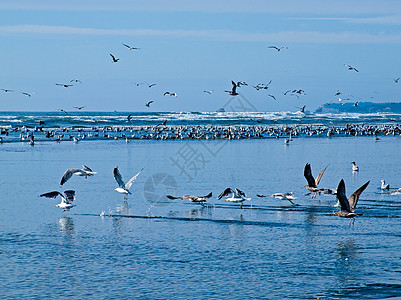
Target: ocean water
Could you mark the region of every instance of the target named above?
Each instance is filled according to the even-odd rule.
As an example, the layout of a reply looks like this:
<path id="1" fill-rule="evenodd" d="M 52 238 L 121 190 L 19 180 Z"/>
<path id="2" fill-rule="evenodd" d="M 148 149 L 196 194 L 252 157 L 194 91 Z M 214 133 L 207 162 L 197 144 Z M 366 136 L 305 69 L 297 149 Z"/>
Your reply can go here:
<path id="1" fill-rule="evenodd" d="M 6 299 L 42 298 L 103 299 L 132 298 L 155 299 L 188 298 L 199 299 L 246 298 L 289 299 L 379 299 L 401 296 L 401 195 L 385 195 L 379 189 L 382 178 L 394 188 L 401 187 L 398 169 L 401 163 L 399 152 L 401 140 L 398 135 L 388 135 L 375 142 L 372 136 L 344 137 L 294 137 L 288 145 L 281 139 L 201 140 L 121 140 L 91 140 L 54 142 L 49 140 L 37 141 L 33 147 L 23 142 L 0 143 L 0 296 Z M 370 183 L 359 200 L 356 211 L 358 215 L 353 226 L 349 226 L 349 220 L 332 215 L 337 209 L 335 195 L 305 196 L 303 169 L 308 161 L 315 176 L 328 165 L 319 187 L 336 188 L 341 178 L 345 180 L 347 196 L 370 179 Z M 53 206 L 60 200 L 38 197 L 42 192 L 76 190 L 75 208 L 65 211 Z M 114 166 L 118 166 L 125 181 L 144 168 L 132 187 L 127 201 L 114 190 L 117 186 L 113 176 Z M 238 188 L 253 199 L 242 207 L 216 198 L 226 187 Z M 85 164 L 98 173 L 88 179 L 74 175 L 61 189 L 59 183 L 65 169 Z M 214 193 L 205 208 L 186 200 L 168 200 L 165 195 L 204 195 Z M 278 192 L 295 192 L 297 206 L 271 197 L 259 198 L 255 194 L 271 194 Z M 357 174 L 351 171 L 351 160 L 361 168 Z"/>
<path id="2" fill-rule="evenodd" d="M 1 213 L 0 246 L 2 261 L 1 268 L 1 295 L 11 298 L 48 297 L 60 298 L 69 297 L 124 298 L 128 297 L 159 298 L 185 297 L 198 298 L 242 298 L 246 297 L 277 298 L 383 298 L 400 294 L 400 219 L 401 197 L 377 194 L 380 179 L 384 178 L 393 186 L 401 186 L 396 168 L 399 164 L 399 140 L 391 136 L 377 142 L 364 138 L 313 139 L 300 138 L 285 146 L 282 140 L 244 141 L 229 141 L 215 157 L 208 156 L 199 142 L 163 141 L 137 141 L 127 144 L 122 141 L 101 141 L 53 143 L 38 143 L 34 147 L 21 143 L 1 144 Z M 369 179 L 372 183 L 363 194 L 357 208 L 358 215 L 354 226 L 348 227 L 348 220 L 334 216 L 335 196 L 306 197 L 302 172 L 305 162 L 311 162 L 314 174 L 330 164 L 321 182 L 321 186 L 335 188 L 341 178 L 345 179 L 348 195 Z M 66 167 L 79 167 L 83 162 L 99 173 L 87 180 L 74 176 L 64 187 L 76 190 L 76 207 L 66 212 L 52 206 L 58 201 L 36 197 L 42 193 L 59 189 L 58 183 Z M 252 197 L 251 206 L 241 209 L 236 205 L 213 199 L 209 201 L 214 207 L 203 207 L 180 200 L 169 201 L 157 198 L 167 193 L 204 195 L 212 191 L 215 196 L 228 186 L 240 188 Z M 196 175 L 188 168 L 191 179 L 171 162 L 184 147 L 190 147 L 204 155 L 208 161 Z M 133 186 L 133 193 L 125 204 L 122 196 L 113 190 L 116 186 L 111 171 L 117 165 L 126 180 L 144 166 L 143 171 Z M 267 193 L 295 191 L 297 207 L 273 198 L 257 198 L 256 193 Z M 356 160 L 361 169 L 357 175 L 351 173 L 350 160 Z M 157 182 L 157 178 L 168 179 L 167 183 Z M 98 215 L 103 211 L 107 212 L 105 218 Z M 142 218 L 152 216 L 162 218 Z"/>

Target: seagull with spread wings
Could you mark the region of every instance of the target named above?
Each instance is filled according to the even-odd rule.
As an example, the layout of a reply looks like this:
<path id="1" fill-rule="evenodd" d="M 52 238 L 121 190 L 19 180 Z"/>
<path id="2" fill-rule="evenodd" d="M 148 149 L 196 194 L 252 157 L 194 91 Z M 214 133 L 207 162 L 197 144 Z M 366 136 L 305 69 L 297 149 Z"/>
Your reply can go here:
<path id="1" fill-rule="evenodd" d="M 232 82 L 232 87 L 231 91 L 224 91 L 226 92 L 233 96 L 239 95 L 238 94 L 236 91 L 237 85 L 233 80 Z"/>
<path id="2" fill-rule="evenodd" d="M 218 197 L 218 201 L 219 200 L 224 197 L 228 197 L 228 198 L 225 199 L 225 201 L 237 203 L 240 203 L 240 208 L 242 208 L 242 205 L 245 200 L 251 201 L 250 200 L 252 199 L 246 197 L 245 193 L 237 188 L 236 187 L 235 191 L 230 188 L 226 188 Z M 231 197 L 229 197 L 227 196 L 231 195 Z"/>
<path id="3" fill-rule="evenodd" d="M 341 210 L 334 213 L 336 215 L 340 217 L 351 218 L 350 224 L 351 226 L 351 221 L 354 221 L 354 217 L 356 216 L 355 209 L 356 206 L 359 198 L 362 193 L 366 188 L 370 182 L 370 181 L 367 182 L 358 189 L 347 199 L 346 194 L 345 188 L 345 184 L 343 179 L 341 179 L 337 189 L 337 198 L 339 201 L 341 206 Z"/>
<path id="4" fill-rule="evenodd" d="M 118 192 L 124 194 L 124 199 L 127 199 L 129 193 L 130 195 L 131 193 L 129 190 L 131 187 L 133 183 L 139 175 L 142 172 L 143 168 L 134 176 L 126 183 L 122 180 L 122 177 L 118 169 L 118 167 L 115 167 L 113 171 L 114 177 L 119 186 L 119 187 L 114 190 Z"/>
<path id="5" fill-rule="evenodd" d="M 60 184 L 61 186 L 69 180 L 72 176 L 73 175 L 81 176 L 85 176 L 85 178 L 86 180 L 88 176 L 92 176 L 98 172 L 93 172 L 90 168 L 84 165 L 83 165 L 82 169 L 74 168 L 68 168 L 65 172 L 61 180 Z"/>
<path id="6" fill-rule="evenodd" d="M 112 56 L 113 63 L 117 63 L 119 60 L 119 58 L 117 58 L 112 54 L 110 53 L 111 58 Z"/>
<path id="7" fill-rule="evenodd" d="M 132 47 L 126 44 L 122 43 L 122 45 L 126 47 L 130 50 L 140 50 L 140 48 L 134 47 Z"/>
<path id="8" fill-rule="evenodd" d="M 304 176 L 306 179 L 308 183 L 305 187 L 308 191 L 312 192 L 312 197 L 317 195 L 315 194 L 318 193 L 320 189 L 318 187 L 320 181 L 324 173 L 328 166 L 325 167 L 318 175 L 315 180 L 312 174 L 311 167 L 309 163 L 308 162 L 305 166 L 304 171 Z"/>
<path id="9" fill-rule="evenodd" d="M 179 199 L 187 199 L 191 202 L 200 204 L 200 205 L 204 206 L 204 204 L 202 204 L 208 200 L 205 200 L 212 197 L 212 193 L 211 191 L 208 195 L 204 196 L 200 196 L 184 195 L 180 197 L 175 197 L 170 195 L 166 195 L 167 198 L 172 200 Z"/>
<path id="10" fill-rule="evenodd" d="M 64 211 L 68 210 L 73 207 L 72 203 L 75 199 L 75 191 L 73 190 L 67 190 L 63 192 L 63 194 L 58 191 L 54 191 L 46 193 L 40 195 L 40 197 L 44 197 L 51 198 L 55 199 L 57 196 L 61 196 L 62 199 L 60 203 L 56 205 L 55 206 L 55 207 L 59 207 L 64 209 Z"/>

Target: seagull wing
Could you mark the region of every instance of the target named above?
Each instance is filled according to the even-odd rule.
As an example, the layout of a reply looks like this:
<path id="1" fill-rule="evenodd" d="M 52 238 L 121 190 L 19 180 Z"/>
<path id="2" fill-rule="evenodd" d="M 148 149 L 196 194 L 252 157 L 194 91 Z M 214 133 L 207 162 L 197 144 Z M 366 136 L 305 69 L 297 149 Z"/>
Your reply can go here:
<path id="1" fill-rule="evenodd" d="M 86 171 L 93 172 L 92 169 L 85 165 L 84 164 L 82 170 Z"/>
<path id="2" fill-rule="evenodd" d="M 80 169 L 74 168 L 70 168 L 66 170 L 61 180 L 60 184 L 61 186 L 69 180 L 73 174 L 79 171 L 80 171 Z"/>
<path id="3" fill-rule="evenodd" d="M 170 195 L 166 195 L 167 198 L 173 200 L 181 198 L 179 197 L 175 197 Z"/>
<path id="4" fill-rule="evenodd" d="M 318 185 L 324 173 L 328 166 L 326 166 L 318 175 L 315 181 L 315 184 L 317 188 L 318 186 Z"/>
<path id="5" fill-rule="evenodd" d="M 308 183 L 309 187 L 316 187 L 315 179 L 313 178 L 310 165 L 308 162 L 305 166 L 304 171 L 304 176 L 306 179 Z"/>
<path id="6" fill-rule="evenodd" d="M 237 195 L 241 197 L 246 197 L 245 193 L 237 188 L 235 190 Z"/>
<path id="7" fill-rule="evenodd" d="M 258 194 L 255 196 L 260 197 L 268 197 L 265 195 Z"/>
<path id="8" fill-rule="evenodd" d="M 233 81 L 232 80 L 232 85 L 233 85 L 232 89 L 232 93 L 236 93 L 236 90 L 237 86 L 235 82 Z"/>
<path id="9" fill-rule="evenodd" d="M 114 177 L 119 186 L 120 187 L 124 189 L 125 187 L 125 185 L 122 179 L 122 177 L 118 169 L 118 167 L 115 167 L 113 171 Z"/>
<path id="10" fill-rule="evenodd" d="M 370 181 L 367 182 L 352 194 L 348 200 L 349 205 L 352 213 L 353 212 L 354 212 L 356 206 L 359 198 L 362 193 L 366 188 L 369 185 Z"/>
<path id="11" fill-rule="evenodd" d="M 143 168 L 134 176 L 126 183 L 125 188 L 127 190 L 129 190 L 132 185 L 133 181 L 134 182 L 141 172 L 142 172 Z"/>
<path id="12" fill-rule="evenodd" d="M 59 192 L 57 191 L 54 191 L 46 193 L 40 195 L 40 197 L 55 198 L 59 195 L 61 196 L 63 195 Z"/>
<path id="13" fill-rule="evenodd" d="M 339 201 L 341 206 L 341 210 L 344 211 L 351 212 L 350 205 L 348 200 L 346 197 L 345 188 L 345 184 L 343 179 L 341 179 L 337 189 L 337 198 Z"/>
<path id="14" fill-rule="evenodd" d="M 219 201 L 222 197 L 230 195 L 231 193 L 235 193 L 234 192 L 231 188 L 226 188 L 218 197 Z"/>
<path id="15" fill-rule="evenodd" d="M 212 193 L 211 191 L 208 195 L 199 197 L 197 197 L 203 199 L 207 199 L 211 197 L 212 197 Z"/>
<path id="16" fill-rule="evenodd" d="M 73 190 L 68 190 L 64 191 L 65 200 L 67 204 L 71 204 L 75 199 L 75 191 Z"/>

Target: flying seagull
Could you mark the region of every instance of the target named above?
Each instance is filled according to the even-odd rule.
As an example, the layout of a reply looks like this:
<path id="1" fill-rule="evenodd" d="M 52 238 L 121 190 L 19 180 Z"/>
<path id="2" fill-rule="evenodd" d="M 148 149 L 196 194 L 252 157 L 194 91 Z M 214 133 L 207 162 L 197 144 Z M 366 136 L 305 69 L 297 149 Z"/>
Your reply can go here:
<path id="1" fill-rule="evenodd" d="M 393 80 L 395 81 L 393 82 L 398 83 L 401 78 L 397 78 Z"/>
<path id="2" fill-rule="evenodd" d="M 85 176 L 85 180 L 88 176 L 92 176 L 98 172 L 93 172 L 90 168 L 84 165 L 83 165 L 82 169 L 74 168 L 68 168 L 65 172 L 61 180 L 60 184 L 61 186 L 65 183 L 70 179 L 72 175 Z"/>
<path id="3" fill-rule="evenodd" d="M 30 97 L 36 93 L 34 92 L 29 93 L 27 92 L 21 92 L 22 94 L 27 96 Z"/>
<path id="4" fill-rule="evenodd" d="M 150 104 L 154 102 L 155 101 L 150 101 L 146 103 L 145 106 L 150 107 Z"/>
<path id="5" fill-rule="evenodd" d="M 242 207 L 242 203 L 246 200 L 250 201 L 251 199 L 252 198 L 247 198 L 244 192 L 236 188 L 235 191 L 230 188 L 226 188 L 218 197 L 218 201 L 219 200 L 224 197 L 231 195 L 231 197 L 225 199 L 225 201 L 233 202 L 237 203 L 241 203 L 240 206 L 241 209 Z"/>
<path id="6" fill-rule="evenodd" d="M 274 46 L 270 46 L 267 48 L 271 48 L 274 49 L 278 51 L 281 51 L 283 49 L 288 49 L 288 47 L 284 46 L 280 47 Z"/>
<path id="7" fill-rule="evenodd" d="M 82 85 L 82 81 L 78 79 L 73 79 L 69 81 L 72 82 L 81 83 Z"/>
<path id="8" fill-rule="evenodd" d="M 5 92 L 14 92 L 14 90 L 8 89 L 2 89 L 4 88 L 0 89 Z"/>
<path id="9" fill-rule="evenodd" d="M 172 200 L 179 199 L 187 199 L 192 202 L 194 203 L 198 203 L 203 206 L 204 205 L 203 203 L 207 201 L 205 200 L 213 196 L 211 191 L 208 195 L 204 196 L 200 196 L 184 195 L 180 197 L 175 197 L 170 195 L 166 195 L 167 198 Z"/>
<path id="10" fill-rule="evenodd" d="M 312 174 L 311 167 L 309 163 L 308 162 L 305 166 L 304 171 L 304 176 L 309 184 L 305 185 L 306 189 L 312 192 L 312 193 L 316 193 L 320 191 L 319 190 L 318 185 L 324 173 L 328 166 L 325 167 L 318 175 L 315 180 Z"/>
<path id="11" fill-rule="evenodd" d="M 75 85 L 71 84 L 66 84 L 60 83 L 56 83 L 57 86 L 61 86 L 67 88 Z"/>
<path id="12" fill-rule="evenodd" d="M 118 167 L 115 167 L 113 171 L 114 177 L 119 186 L 119 187 L 114 190 L 118 192 L 124 194 L 124 199 L 127 199 L 129 193 L 130 195 L 131 193 L 129 190 L 132 185 L 134 181 L 139 175 L 142 172 L 143 168 L 134 176 L 126 183 L 123 182 L 122 177 L 118 169 Z"/>
<path id="13" fill-rule="evenodd" d="M 236 91 L 237 85 L 233 80 L 232 82 L 232 90 L 230 91 L 224 91 L 226 92 L 233 96 L 239 95 L 238 94 Z"/>
<path id="14" fill-rule="evenodd" d="M 68 210 L 73 207 L 72 203 L 75 199 L 75 191 L 73 190 L 67 190 L 63 192 L 63 194 L 58 191 L 54 191 L 46 193 L 40 195 L 40 197 L 55 198 L 60 195 L 62 199 L 60 203 L 56 205 L 55 206 L 55 207 L 59 207 L 64 209 L 64 211 Z"/>
<path id="15" fill-rule="evenodd" d="M 82 106 L 76 107 L 78 106 L 72 106 L 75 108 L 79 110 L 80 110 L 86 107 L 87 106 Z"/>
<path id="16" fill-rule="evenodd" d="M 359 72 L 357 69 L 349 65 L 345 64 L 343 65 L 345 66 L 349 69 L 347 70 L 351 70 L 352 72 L 352 70 L 356 72 Z"/>
<path id="17" fill-rule="evenodd" d="M 358 189 L 347 199 L 346 194 L 345 188 L 345 184 L 343 179 L 341 179 L 337 189 L 337 198 L 339 201 L 341 206 L 341 210 L 334 213 L 336 215 L 340 217 L 351 218 L 350 225 L 356 215 L 356 213 L 354 212 L 359 198 L 362 193 L 366 188 L 370 182 L 370 181 L 367 182 L 362 186 Z"/>
<path id="18" fill-rule="evenodd" d="M 112 56 L 113 63 L 117 63 L 119 60 L 119 58 L 117 58 L 112 54 L 110 53 L 111 58 Z"/>
<path id="19" fill-rule="evenodd" d="M 208 94 L 212 94 L 213 92 L 213 90 L 204 90 L 203 92 Z"/>
<path id="20" fill-rule="evenodd" d="M 295 204 L 292 200 L 296 199 L 296 197 L 294 197 L 294 193 L 293 192 L 289 192 L 287 193 L 275 193 L 270 195 L 270 197 L 282 200 L 288 200 L 291 204 L 295 205 Z M 257 194 L 258 197 L 266 197 L 266 195 L 263 195 Z"/>
<path id="21" fill-rule="evenodd" d="M 140 50 L 140 48 L 134 47 L 132 47 L 126 44 L 122 43 L 122 45 L 123 45 L 129 49 L 130 50 Z"/>
<path id="22" fill-rule="evenodd" d="M 171 93 L 167 91 L 162 95 L 165 96 L 167 95 L 177 97 L 177 94 L 175 92 Z"/>

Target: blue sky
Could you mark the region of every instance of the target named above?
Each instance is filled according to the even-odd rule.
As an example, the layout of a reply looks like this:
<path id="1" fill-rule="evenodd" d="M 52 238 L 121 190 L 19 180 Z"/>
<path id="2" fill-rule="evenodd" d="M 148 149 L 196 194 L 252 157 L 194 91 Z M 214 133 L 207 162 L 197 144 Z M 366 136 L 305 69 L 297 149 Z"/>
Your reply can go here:
<path id="1" fill-rule="evenodd" d="M 339 102 L 334 95 L 338 89 L 342 92 L 341 97 L 357 101 L 370 101 L 374 102 L 401 101 L 401 81 L 397 84 L 393 80 L 401 76 L 401 1 L 263 1 L 259 0 L 203 1 L 122 1 L 74 1 L 14 0 L 2 0 L 0 4 L 0 32 L 1 48 L 0 89 L 9 89 L 15 92 L 0 91 L 0 111 L 24 110 L 51 111 L 59 109 L 74 110 L 73 106 L 85 106 L 87 111 L 215 111 L 231 98 L 225 91 L 231 89 L 231 80 L 248 82 L 249 86 L 237 90 L 260 111 L 296 110 L 299 106 L 307 105 L 307 109 L 313 110 L 325 102 Z M 299 97 L 284 95 L 283 91 L 302 88 L 307 94 Z M 269 90 L 257 91 L 250 86 L 271 81 Z M 67 88 L 56 86 L 56 83 L 69 83 L 73 78 L 83 81 Z M 135 86 L 135 82 L 157 83 L 151 89 L 145 85 Z M 272 45 L 289 47 L 279 52 L 268 48 Z M 178 97 L 162 96 L 165 91 L 176 92 Z M 122 43 L 141 48 L 130 52 Z M 112 63 L 110 52 L 121 60 L 117 63 Z M 354 66 L 359 72 L 349 71 L 343 64 Z M 35 93 L 30 98 L 20 92 Z M 144 103 L 154 100 L 149 109 Z M 210 96 L 203 90 L 214 90 Z M 277 102 L 267 95 L 275 95 Z"/>

